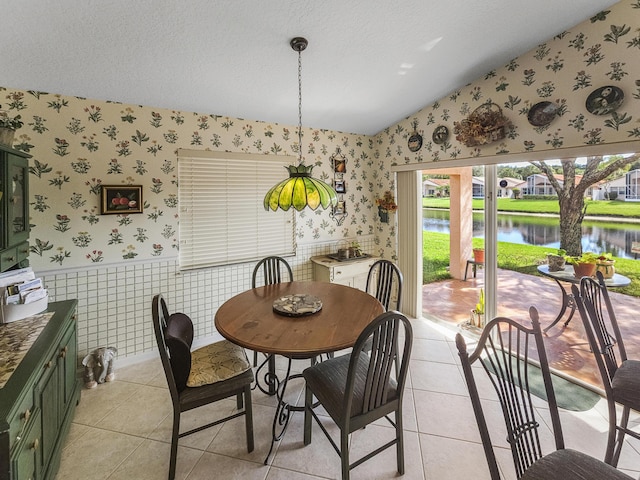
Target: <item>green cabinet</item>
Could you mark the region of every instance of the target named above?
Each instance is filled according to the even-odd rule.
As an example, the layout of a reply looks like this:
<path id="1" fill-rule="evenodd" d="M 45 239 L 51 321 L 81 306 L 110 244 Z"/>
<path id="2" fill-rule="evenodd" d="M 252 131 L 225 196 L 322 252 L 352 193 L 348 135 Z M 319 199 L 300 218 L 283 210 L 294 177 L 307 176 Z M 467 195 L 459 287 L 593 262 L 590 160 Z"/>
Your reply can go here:
<path id="1" fill-rule="evenodd" d="M 5 147 L 0 145 L 0 191 L 3 195 L 0 199 L 0 272 L 16 267 L 23 267 L 28 265 L 29 246 L 28 242 L 30 229 L 29 218 L 29 171 L 28 160 L 30 156 L 22 152 Z"/>
<path id="2" fill-rule="evenodd" d="M 49 303 L 48 309 L 53 315 L 10 377 L 4 387 L 0 389 L 0 480 L 53 479 L 58 471 L 62 447 L 72 421 L 76 406 L 80 398 L 81 384 L 78 368 L 77 345 L 77 331 L 75 314 L 76 300 Z"/>

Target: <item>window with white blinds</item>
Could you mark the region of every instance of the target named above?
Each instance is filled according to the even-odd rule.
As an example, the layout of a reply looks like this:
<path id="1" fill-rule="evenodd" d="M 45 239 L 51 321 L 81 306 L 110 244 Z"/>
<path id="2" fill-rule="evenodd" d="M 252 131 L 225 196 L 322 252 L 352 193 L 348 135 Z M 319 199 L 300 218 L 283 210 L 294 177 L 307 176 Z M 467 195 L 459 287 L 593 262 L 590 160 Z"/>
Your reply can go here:
<path id="1" fill-rule="evenodd" d="M 284 167 L 295 163 L 296 158 L 289 156 L 245 154 L 179 149 L 178 154 L 178 181 L 180 217 L 179 222 L 180 249 L 179 254 L 180 269 L 185 270 L 253 261 L 271 255 L 286 256 L 295 254 L 295 218 L 292 208 L 289 212 L 264 210 L 263 203 L 264 196 L 273 185 L 287 177 L 288 172 Z"/>

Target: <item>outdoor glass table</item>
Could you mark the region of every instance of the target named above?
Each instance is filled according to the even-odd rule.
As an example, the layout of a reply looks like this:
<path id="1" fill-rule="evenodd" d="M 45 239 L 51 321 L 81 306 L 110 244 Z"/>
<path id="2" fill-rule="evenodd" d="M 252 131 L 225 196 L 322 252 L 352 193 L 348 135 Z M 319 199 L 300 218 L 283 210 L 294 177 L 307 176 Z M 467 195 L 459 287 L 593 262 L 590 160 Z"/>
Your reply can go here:
<path id="1" fill-rule="evenodd" d="M 343 285 L 321 282 L 285 282 L 251 289 L 233 297 L 220 306 L 215 315 L 215 325 L 219 333 L 230 341 L 248 349 L 273 355 L 281 355 L 289 359 L 287 373 L 282 380 L 278 379 L 272 362 L 265 378 L 266 384 L 275 386 L 273 393 L 277 394 L 278 404 L 273 422 L 271 447 L 263 463 L 267 464 L 275 442 L 280 440 L 284 434 L 292 411 L 304 409 L 284 402 L 284 394 L 290 377 L 291 359 L 311 359 L 321 355 L 352 347 L 361 332 L 370 322 L 384 311 L 380 301 L 363 291 Z M 274 312 L 274 301 L 288 295 L 311 295 L 321 300 L 322 308 L 317 312 L 300 316 L 289 316 Z"/>
<path id="2" fill-rule="evenodd" d="M 560 288 L 562 293 L 562 305 L 559 313 L 552 323 L 542 330 L 545 333 L 560 321 L 569 307 L 571 310 L 567 319 L 564 323 L 564 328 L 568 325 L 574 314 L 576 309 L 576 305 L 574 299 L 573 294 L 565 288 L 561 282 L 572 284 L 580 284 L 580 278 L 575 277 L 572 267 L 565 267 L 565 270 L 557 271 L 549 271 L 549 265 L 539 265 L 537 268 L 542 275 L 553 278 Z M 605 285 L 609 288 L 623 287 L 630 284 L 630 280 L 628 277 L 615 273 L 612 278 L 605 279 Z"/>

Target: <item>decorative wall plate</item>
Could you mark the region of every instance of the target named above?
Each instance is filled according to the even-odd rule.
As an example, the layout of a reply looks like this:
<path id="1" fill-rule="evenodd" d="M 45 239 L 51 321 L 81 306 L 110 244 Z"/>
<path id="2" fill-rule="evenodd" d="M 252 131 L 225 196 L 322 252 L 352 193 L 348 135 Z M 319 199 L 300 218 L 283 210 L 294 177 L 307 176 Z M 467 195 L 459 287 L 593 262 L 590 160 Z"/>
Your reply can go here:
<path id="1" fill-rule="evenodd" d="M 438 125 L 434 130 L 432 135 L 432 139 L 434 143 L 440 145 L 447 141 L 449 137 L 449 128 L 444 125 Z"/>
<path id="2" fill-rule="evenodd" d="M 287 316 L 296 317 L 310 315 L 319 311 L 322 307 L 322 301 L 315 296 L 303 294 L 294 294 L 290 295 L 286 295 L 275 300 L 273 304 L 273 309 L 276 313 Z"/>
<path id="3" fill-rule="evenodd" d="M 421 135 L 417 132 L 415 131 L 409 136 L 408 143 L 408 147 L 410 151 L 415 152 L 419 150 L 422 147 L 423 139 Z"/>
<path id="4" fill-rule="evenodd" d="M 536 104 L 531 107 L 528 113 L 528 120 L 531 125 L 538 127 L 545 126 L 552 122 L 556 116 L 559 108 L 556 103 L 548 101 L 544 101 Z"/>
<path id="5" fill-rule="evenodd" d="M 624 93 L 619 87 L 613 86 L 604 86 L 593 91 L 588 97 L 586 101 L 586 110 L 595 115 L 606 115 L 611 113 L 618 109 L 622 105 L 624 98 Z"/>

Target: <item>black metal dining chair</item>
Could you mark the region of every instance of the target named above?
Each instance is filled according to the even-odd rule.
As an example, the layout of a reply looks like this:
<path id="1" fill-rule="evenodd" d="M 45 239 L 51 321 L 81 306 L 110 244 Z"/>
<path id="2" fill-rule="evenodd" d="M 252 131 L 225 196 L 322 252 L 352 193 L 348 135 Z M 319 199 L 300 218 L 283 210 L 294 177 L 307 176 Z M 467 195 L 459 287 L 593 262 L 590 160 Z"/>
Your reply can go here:
<path id="1" fill-rule="evenodd" d="M 293 281 L 293 273 L 290 265 L 284 258 L 277 256 L 270 256 L 264 258 L 258 262 L 254 268 L 252 276 L 252 288 L 284 282 L 289 282 Z"/>
<path id="2" fill-rule="evenodd" d="M 395 310 L 378 315 L 360 334 L 351 353 L 326 360 L 304 370 L 303 375 L 306 382 L 304 428 L 304 445 L 311 444 L 312 418 L 316 421 L 341 459 L 342 479 L 348 480 L 351 469 L 396 444 L 397 472 L 404 475 L 404 452 L 402 410 L 402 401 L 413 337 L 411 324 L 405 316 Z M 395 438 L 352 463 L 349 457 L 349 435 L 384 416 L 395 428 Z M 313 408 L 318 404 L 322 405 L 333 421 L 340 428 L 340 448 L 333 440 Z M 314 395 L 319 402 L 314 404 Z M 393 420 L 388 416 L 395 413 Z M 393 379 L 396 369 L 399 373 Z M 394 367 L 396 363 L 400 364 L 399 368 Z"/>
<path id="3" fill-rule="evenodd" d="M 500 480 L 500 474 L 490 433 L 476 381 L 476 375 L 486 375 L 495 392 L 503 414 L 507 432 L 507 442 L 510 448 L 517 478 L 524 480 L 632 480 L 632 478 L 600 460 L 575 450 L 565 448 L 559 413 L 543 341 L 537 310 L 532 306 L 529 311 L 532 326 L 529 328 L 509 318 L 499 317 L 492 320 L 486 325 L 473 352 L 469 355 L 464 337 L 458 332 L 455 340 L 492 480 Z M 541 429 L 545 428 L 545 421 L 540 419 L 534 406 L 531 388 L 532 382 L 541 378 L 546 394 L 555 450 L 545 454 L 541 440 Z M 532 352 L 537 352 L 538 367 L 533 364 Z M 484 401 L 493 402 L 487 395 L 483 395 Z M 483 368 L 475 368 L 476 363 Z"/>
<path id="4" fill-rule="evenodd" d="M 623 339 L 602 273 L 596 272 L 597 280 L 589 277 L 583 277 L 580 282 L 580 290 L 573 284 L 572 292 L 582 319 L 591 350 L 594 355 L 602 381 L 607 401 L 609 422 L 608 437 L 604 460 L 608 464 L 617 466 L 626 434 L 640 440 L 640 433 L 629 428 L 628 424 L 631 410 L 640 411 L 640 361 L 628 359 Z M 618 420 L 616 404 L 622 405 L 622 413 Z"/>
<path id="5" fill-rule="evenodd" d="M 253 288 L 285 282 L 289 282 L 293 281 L 293 274 L 292 269 L 288 262 L 283 258 L 278 256 L 270 256 L 264 258 L 257 263 L 253 270 L 251 287 Z M 253 359 L 253 367 L 257 366 L 258 352 L 254 352 Z"/>
<path id="6" fill-rule="evenodd" d="M 193 326 L 191 319 L 183 313 L 169 314 L 166 303 L 160 293 L 153 298 L 152 307 L 153 322 L 156 339 L 173 406 L 173 421 L 169 470 L 168 479 L 175 479 L 178 439 L 235 418 L 244 415 L 247 447 L 248 453 L 254 450 L 254 444 L 251 393 L 251 386 L 254 377 L 244 349 L 225 340 L 208 345 L 192 352 Z M 180 434 L 180 418 L 182 413 L 236 395 L 238 412 Z"/>
<path id="7" fill-rule="evenodd" d="M 402 274 L 399 268 L 391 261 L 382 259 L 375 262 L 370 268 L 367 278 L 366 287 L 366 291 L 378 299 L 382 304 L 386 311 L 393 310 L 400 310 L 403 280 Z"/>

